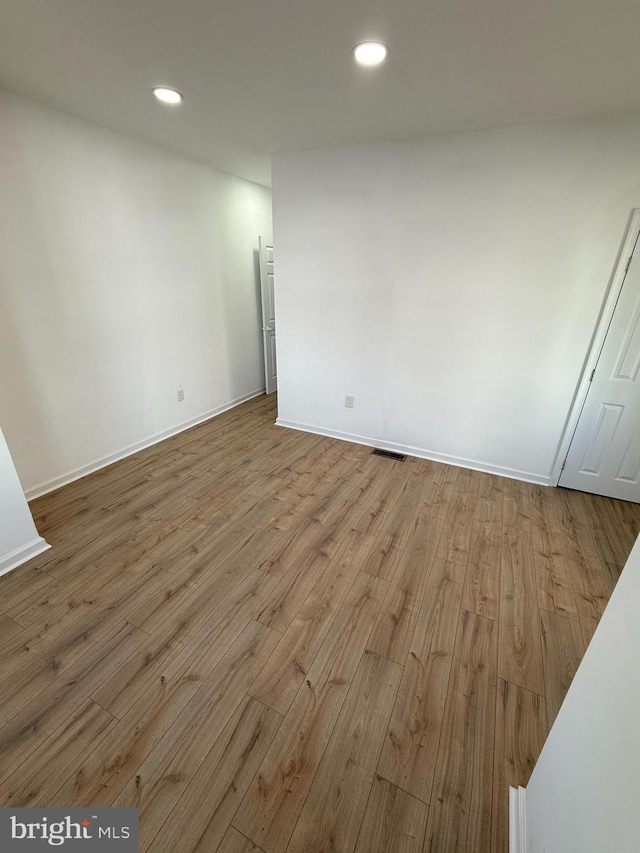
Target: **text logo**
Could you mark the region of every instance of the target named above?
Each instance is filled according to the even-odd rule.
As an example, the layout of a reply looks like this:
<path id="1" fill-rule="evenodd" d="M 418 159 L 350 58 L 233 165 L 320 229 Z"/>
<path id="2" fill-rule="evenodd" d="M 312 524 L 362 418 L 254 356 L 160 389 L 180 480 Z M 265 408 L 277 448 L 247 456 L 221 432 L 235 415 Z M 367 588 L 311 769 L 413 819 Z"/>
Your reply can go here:
<path id="1" fill-rule="evenodd" d="M 54 848 L 75 853 L 138 853 L 138 810 L 121 808 L 75 809 L 48 808 L 44 809 L 15 809 L 1 808 L 0 813 L 0 851 L 8 853 L 39 853 Z"/>

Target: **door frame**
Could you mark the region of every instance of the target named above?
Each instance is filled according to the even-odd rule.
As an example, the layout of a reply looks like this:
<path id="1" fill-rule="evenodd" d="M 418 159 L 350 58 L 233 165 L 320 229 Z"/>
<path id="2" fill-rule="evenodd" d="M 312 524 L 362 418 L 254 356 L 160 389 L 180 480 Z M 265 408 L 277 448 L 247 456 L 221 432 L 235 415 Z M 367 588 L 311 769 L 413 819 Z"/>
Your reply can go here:
<path id="1" fill-rule="evenodd" d="M 551 471 L 550 486 L 558 486 L 562 471 L 590 388 L 592 376 L 595 371 L 627 272 L 629 263 L 640 234 L 640 208 L 634 208 L 631 213 L 623 240 L 617 256 L 612 275 L 604 298 L 569 412 Z"/>

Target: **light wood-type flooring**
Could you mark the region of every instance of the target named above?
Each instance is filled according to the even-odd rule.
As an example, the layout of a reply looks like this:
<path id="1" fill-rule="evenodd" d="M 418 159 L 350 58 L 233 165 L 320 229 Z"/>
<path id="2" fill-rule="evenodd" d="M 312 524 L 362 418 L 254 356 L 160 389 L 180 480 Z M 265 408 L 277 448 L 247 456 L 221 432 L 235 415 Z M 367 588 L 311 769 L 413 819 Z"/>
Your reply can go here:
<path id="1" fill-rule="evenodd" d="M 507 849 L 508 786 L 525 783 L 640 527 L 640 506 L 568 491 L 546 488 L 413 458 L 400 462 L 372 456 L 370 448 L 274 427 L 275 400 L 263 396 L 32 503 L 38 527 L 54 548 L 0 580 L 0 806 L 134 806 L 140 808 L 141 850 L 151 853 L 421 853 L 504 853 Z"/>

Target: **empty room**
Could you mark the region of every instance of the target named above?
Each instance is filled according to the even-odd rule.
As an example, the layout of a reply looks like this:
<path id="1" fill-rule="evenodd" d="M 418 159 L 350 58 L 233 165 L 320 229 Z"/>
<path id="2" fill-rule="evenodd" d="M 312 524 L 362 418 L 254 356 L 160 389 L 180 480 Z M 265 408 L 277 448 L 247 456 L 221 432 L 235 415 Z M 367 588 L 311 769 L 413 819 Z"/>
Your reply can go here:
<path id="1" fill-rule="evenodd" d="M 0 850 L 91 849 L 137 853 L 628 853 L 638 850 L 640 590 L 640 180 L 639 7 L 626 3 L 417 3 L 158 0 L 0 0 Z"/>

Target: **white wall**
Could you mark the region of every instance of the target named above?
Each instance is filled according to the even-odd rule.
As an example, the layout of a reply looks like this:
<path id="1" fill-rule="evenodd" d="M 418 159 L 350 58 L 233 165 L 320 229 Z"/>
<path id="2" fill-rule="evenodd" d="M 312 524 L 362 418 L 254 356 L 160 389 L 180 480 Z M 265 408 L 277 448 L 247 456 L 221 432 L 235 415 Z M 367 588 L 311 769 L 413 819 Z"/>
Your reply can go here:
<path id="1" fill-rule="evenodd" d="M 46 550 L 49 546 L 38 534 L 3 434 L 0 429 L 0 575 L 4 574 L 29 559 Z"/>
<path id="2" fill-rule="evenodd" d="M 271 236 L 270 192 L 265 188 L 216 171 L 7 94 L 0 98 L 0 418 L 27 494 L 37 493 L 153 437 L 162 435 L 264 388 L 255 254 L 259 235 Z M 185 402 L 177 403 L 177 387 L 184 387 Z M 168 121 L 180 121 L 178 112 L 167 115 Z"/>
<path id="3" fill-rule="evenodd" d="M 640 810 L 638 806 L 640 791 L 640 681 L 638 677 L 638 662 L 640 658 L 640 622 L 637 605 L 640 598 L 640 538 L 633 549 L 615 590 L 569 690 L 525 791 L 525 807 L 527 834 L 527 853 L 637 853 L 640 836 Z"/>
<path id="4" fill-rule="evenodd" d="M 279 422 L 350 435 L 371 443 L 405 445 L 411 452 L 544 482 L 548 479 L 599 312 L 632 208 L 640 206 L 640 118 L 606 123 L 580 122 L 495 130 L 392 144 L 281 154 L 273 159 L 273 180 L 278 328 Z M 346 392 L 357 397 L 353 411 L 343 407 Z"/>

